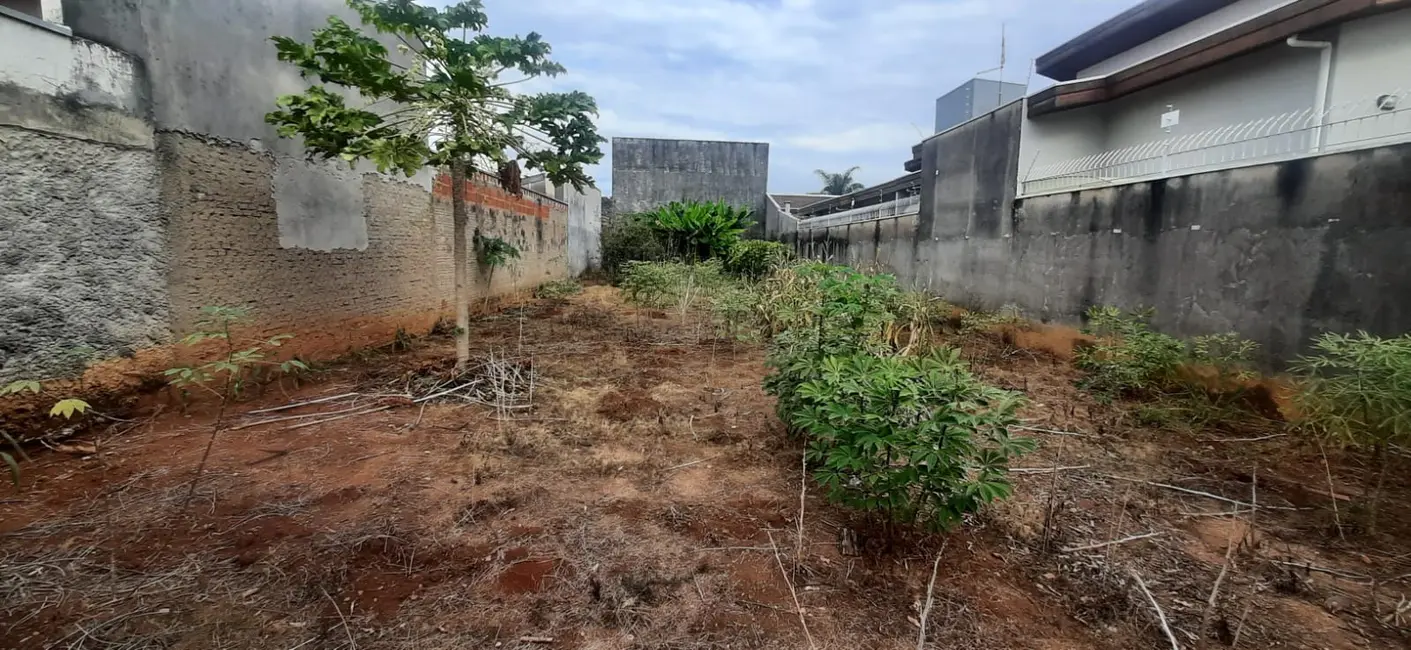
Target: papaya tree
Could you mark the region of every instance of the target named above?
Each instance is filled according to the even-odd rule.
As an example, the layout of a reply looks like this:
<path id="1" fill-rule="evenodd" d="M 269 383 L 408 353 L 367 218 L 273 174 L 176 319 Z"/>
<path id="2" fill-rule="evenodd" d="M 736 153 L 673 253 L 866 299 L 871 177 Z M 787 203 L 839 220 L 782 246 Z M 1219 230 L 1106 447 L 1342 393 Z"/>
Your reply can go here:
<path id="1" fill-rule="evenodd" d="M 278 97 L 276 109 L 265 116 L 282 137 L 302 137 L 306 154 L 312 159 L 368 160 L 384 173 L 398 172 L 411 176 L 427 165 L 451 170 L 454 274 L 458 330 L 457 358 L 462 367 L 469 359 L 469 279 L 467 217 L 464 195 L 467 169 L 478 160 L 498 165 L 507 188 L 517 192 L 518 165 L 545 172 L 550 181 L 580 189 L 592 184 L 583 167 L 601 160 L 600 139 L 592 119 L 597 115 L 595 101 L 583 92 L 516 94 L 509 87 L 535 77 L 561 75 L 565 68 L 550 59 L 551 48 L 537 33 L 511 37 L 486 35 L 488 19 L 480 0 L 463 1 L 444 8 L 422 6 L 410 0 L 346 0 L 363 24 L 357 27 L 334 15 L 305 42 L 284 36 L 273 37 L 279 60 L 295 65 L 310 85 L 303 92 Z"/>

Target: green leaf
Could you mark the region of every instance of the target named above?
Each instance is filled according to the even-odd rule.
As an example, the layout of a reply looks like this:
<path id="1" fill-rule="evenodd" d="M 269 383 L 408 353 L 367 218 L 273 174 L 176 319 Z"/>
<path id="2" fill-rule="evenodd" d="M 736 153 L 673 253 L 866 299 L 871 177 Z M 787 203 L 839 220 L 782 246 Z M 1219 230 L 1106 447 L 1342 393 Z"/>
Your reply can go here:
<path id="1" fill-rule="evenodd" d="M 10 474 L 13 486 L 19 488 L 20 486 L 21 474 L 19 465 L 11 455 L 5 452 L 0 452 L 0 460 L 3 460 L 8 467 Z"/>
<path id="2" fill-rule="evenodd" d="M 19 394 L 27 391 L 36 394 L 40 393 L 42 388 L 40 382 L 31 380 L 16 380 L 0 388 L 0 396 L 5 396 L 15 394 Z"/>
<path id="3" fill-rule="evenodd" d="M 75 413 L 84 414 L 90 406 L 86 401 L 75 398 L 69 398 L 57 402 L 51 409 L 49 415 L 53 417 L 62 415 L 66 419 L 70 419 Z"/>

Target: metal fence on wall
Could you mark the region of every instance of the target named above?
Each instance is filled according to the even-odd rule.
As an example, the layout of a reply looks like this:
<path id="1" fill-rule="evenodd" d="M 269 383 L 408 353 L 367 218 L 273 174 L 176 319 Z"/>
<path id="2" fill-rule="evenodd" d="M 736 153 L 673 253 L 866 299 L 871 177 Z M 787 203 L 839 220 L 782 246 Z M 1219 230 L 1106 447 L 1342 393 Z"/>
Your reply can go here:
<path id="1" fill-rule="evenodd" d="M 798 226 L 800 230 L 808 229 L 823 228 L 873 220 L 913 215 L 919 213 L 920 195 L 911 195 L 875 205 L 843 211 L 826 215 L 801 219 Z"/>
<path id="2" fill-rule="evenodd" d="M 1411 91 L 1396 91 L 1375 97 L 1339 105 L 1325 111 L 1310 109 L 1282 114 L 1110 151 L 1038 167 L 1026 173 L 1021 194 L 1030 195 L 1118 184 L 1301 156 L 1327 153 L 1411 141 Z"/>

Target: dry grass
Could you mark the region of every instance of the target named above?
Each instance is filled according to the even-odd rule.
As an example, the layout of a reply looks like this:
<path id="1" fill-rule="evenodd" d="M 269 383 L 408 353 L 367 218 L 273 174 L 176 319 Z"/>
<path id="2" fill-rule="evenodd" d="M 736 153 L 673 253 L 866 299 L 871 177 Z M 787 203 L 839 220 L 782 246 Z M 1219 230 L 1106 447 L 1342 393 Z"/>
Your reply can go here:
<path id="1" fill-rule="evenodd" d="M 811 486 L 799 500 L 799 450 L 784 434 L 759 383 L 765 371 L 760 347 L 712 340 L 698 322 L 624 307 L 611 287 L 591 287 L 567 301 L 532 304 L 485 318 L 476 325 L 477 366 L 464 374 L 451 370 L 449 340 L 422 339 L 408 353 L 371 355 L 334 368 L 290 396 L 269 394 L 239 406 L 242 413 L 324 398 L 336 399 L 236 419 L 256 425 L 223 434 L 190 512 L 179 509 L 210 413 L 198 403 L 186 417 L 172 408 L 105 449 L 100 459 L 48 452 L 26 469 L 32 487 L 0 505 L 0 621 L 7 648 L 803 648 L 802 618 L 818 648 L 914 648 L 927 600 L 926 648 L 1157 648 L 1165 639 L 1129 571 L 1142 574 L 1184 648 L 1217 643 L 1238 628 L 1242 647 L 1385 647 L 1404 642 L 1406 579 L 1411 523 L 1391 526 L 1378 537 L 1337 537 L 1326 484 L 1357 481 L 1358 459 L 1331 451 L 1326 473 L 1320 455 L 1286 438 L 1215 444 L 1208 433 L 1143 429 L 1123 406 L 1099 406 L 1073 388 L 1062 335 L 976 337 L 965 345 L 992 382 L 1029 393 L 1028 419 L 1035 429 L 1081 433 L 1081 437 L 1034 432 L 1044 445 L 1023 466 L 1078 468 L 1014 474 L 1019 493 L 945 538 L 911 533 L 890 538 L 864 518 L 829 506 Z M 1111 477 L 1115 475 L 1244 499 L 1257 462 L 1260 504 L 1297 509 L 1260 511 L 1251 543 L 1231 551 L 1228 503 Z M 1227 556 L 1231 562 L 1207 631 L 1200 628 L 1207 598 Z M 1068 554 L 1061 551 L 1150 532 L 1162 535 Z M 931 589 L 933 559 L 945 544 Z"/>

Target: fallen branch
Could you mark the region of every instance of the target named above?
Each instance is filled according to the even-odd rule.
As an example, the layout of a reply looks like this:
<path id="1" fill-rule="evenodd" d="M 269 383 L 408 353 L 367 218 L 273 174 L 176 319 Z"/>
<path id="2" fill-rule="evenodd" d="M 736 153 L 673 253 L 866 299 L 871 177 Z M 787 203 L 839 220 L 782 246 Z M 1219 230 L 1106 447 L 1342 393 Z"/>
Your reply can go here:
<path id="1" fill-rule="evenodd" d="M 1298 508 L 1265 505 L 1259 506 L 1246 502 L 1217 495 L 1212 493 L 1166 484 L 1112 475 L 1108 476 L 1113 479 L 1143 484 L 1216 500 L 1253 509 L 1258 508 L 1280 510 L 1298 510 Z"/>
<path id="2" fill-rule="evenodd" d="M 303 423 L 287 427 L 280 430 L 285 431 L 294 430 L 334 421 L 356 416 L 374 413 L 391 409 L 393 406 L 383 406 L 370 409 L 362 410 L 346 414 Z"/>
<path id="3" fill-rule="evenodd" d="M 1091 465 L 1084 465 L 1080 466 L 1053 467 L 1049 468 L 1010 468 L 1007 472 L 1018 474 L 1047 474 L 1057 472 L 1089 469 Z"/>
<path id="4" fill-rule="evenodd" d="M 354 397 L 358 397 L 360 393 L 353 392 L 311 400 L 292 403 L 277 407 L 248 411 L 244 415 L 251 415 L 275 412 L 297 408 L 310 405 L 318 404 Z"/>
<path id="5" fill-rule="evenodd" d="M 797 614 L 808 644 L 809 650 L 814 650 L 816 647 L 806 622 L 801 604 L 798 598 L 797 593 L 787 572 L 784 567 L 776 544 L 772 536 L 772 532 L 766 531 L 768 537 L 770 541 L 778 567 L 788 587 L 795 605 Z"/>
<path id="6" fill-rule="evenodd" d="M 1120 539 L 1077 547 L 1069 547 L 1061 549 L 1061 552 L 1069 553 L 1096 549 L 1159 536 L 1165 534 L 1165 531 L 1156 531 L 1152 532 L 1128 537 Z"/>
<path id="7" fill-rule="evenodd" d="M 1309 564 L 1305 563 L 1299 563 L 1276 560 L 1270 560 L 1273 564 L 1283 565 L 1326 574 L 1345 579 L 1355 581 L 1359 581 L 1365 584 L 1371 584 L 1373 578 L 1369 576 L 1359 575 Z"/>
<path id="8" fill-rule="evenodd" d="M 1180 646 L 1168 623 L 1167 619 L 1164 612 L 1148 588 L 1138 572 L 1131 570 L 1130 574 L 1136 581 L 1138 585 L 1156 612 L 1162 629 L 1170 642 L 1171 646 L 1173 650 L 1180 650 Z"/>
<path id="9" fill-rule="evenodd" d="M 478 384 L 481 380 L 477 379 L 466 383 L 459 385 L 447 390 L 417 399 L 412 402 L 415 404 L 420 404 L 441 397 L 455 393 Z"/>
<path id="10" fill-rule="evenodd" d="M 552 644 L 556 640 L 552 637 L 523 636 L 519 638 L 519 642 L 523 643 L 538 644 Z"/>
<path id="11" fill-rule="evenodd" d="M 229 431 L 236 431 L 279 422 L 344 414 L 353 412 L 366 407 L 352 407 L 347 409 L 334 411 L 285 416 L 263 419 L 255 422 L 251 422 L 227 429 Z"/>
<path id="12" fill-rule="evenodd" d="M 1034 427 L 1021 425 L 1011 425 L 1011 428 L 1026 431 L 1041 433 L 1064 436 L 1079 437 L 1093 437 L 1088 434 L 1048 429 Z"/>
<path id="13" fill-rule="evenodd" d="M 349 647 L 355 650 L 357 646 L 352 634 L 351 628 L 346 618 L 343 614 L 337 603 L 321 585 L 320 590 L 333 606 L 341 621 L 349 643 Z"/>
<path id="14" fill-rule="evenodd" d="M 917 650 L 924 650 L 927 632 L 926 630 L 930 612 L 932 608 L 934 600 L 934 587 L 938 571 L 939 564 L 948 544 L 948 540 L 946 540 L 938 552 L 933 565 L 933 569 L 927 591 L 927 597 L 920 617 Z"/>
<path id="15" fill-rule="evenodd" d="M 714 457 L 707 458 L 689 462 L 664 469 L 663 471 L 671 471 L 692 466 L 712 460 Z"/>
<path id="16" fill-rule="evenodd" d="M 1223 439 L 1215 439 L 1210 442 L 1223 443 L 1234 443 L 1253 442 L 1264 441 L 1284 437 L 1289 434 L 1279 433 L 1281 434 L 1275 434 L 1257 437 L 1249 438 Z"/>

